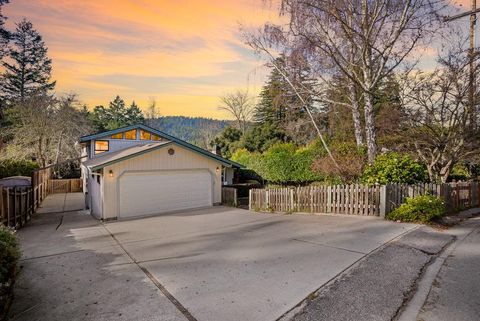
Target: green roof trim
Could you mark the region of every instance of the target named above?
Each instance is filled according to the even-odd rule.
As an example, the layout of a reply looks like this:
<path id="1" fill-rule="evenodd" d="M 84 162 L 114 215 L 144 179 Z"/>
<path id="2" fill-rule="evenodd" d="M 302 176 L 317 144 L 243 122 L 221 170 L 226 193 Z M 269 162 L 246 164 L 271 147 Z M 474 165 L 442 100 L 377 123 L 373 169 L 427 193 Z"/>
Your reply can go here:
<path id="1" fill-rule="evenodd" d="M 179 145 L 206 156 L 236 168 L 244 168 L 245 166 L 236 162 L 227 159 L 196 146 L 185 141 L 170 135 L 154 128 L 141 124 L 132 125 L 108 131 L 84 136 L 80 137 L 79 142 L 85 142 L 106 136 L 109 136 L 126 131 L 134 129 L 142 129 L 148 131 L 164 138 Z M 156 148 L 152 148 L 139 153 L 128 156 L 128 158 L 136 156 L 156 149 Z M 127 158 L 122 158 L 122 159 L 114 161 L 115 162 L 126 159 Z M 157 148 L 160 148 L 167 145 L 162 145 Z M 99 168 L 105 167 L 107 165 L 103 165 Z"/>

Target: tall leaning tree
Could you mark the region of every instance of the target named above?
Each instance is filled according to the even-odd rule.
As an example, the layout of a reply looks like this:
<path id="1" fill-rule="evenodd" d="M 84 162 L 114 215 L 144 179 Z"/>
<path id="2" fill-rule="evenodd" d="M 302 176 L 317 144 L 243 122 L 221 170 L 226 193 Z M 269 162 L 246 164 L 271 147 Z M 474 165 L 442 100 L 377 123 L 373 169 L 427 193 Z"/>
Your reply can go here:
<path id="1" fill-rule="evenodd" d="M 47 93 L 55 88 L 55 81 L 51 81 L 52 61 L 47 54 L 47 48 L 39 32 L 33 28 L 32 23 L 24 19 L 16 25 L 16 29 L 10 36 L 10 43 L 7 50 L 6 56 L 2 63 L 4 71 L 1 77 L 0 89 L 3 100 L 8 104 L 18 101 L 23 101 L 31 95 L 39 92 L 43 92 Z"/>
<path id="2" fill-rule="evenodd" d="M 262 36 L 290 56 L 300 56 L 308 61 L 312 70 L 316 71 L 318 79 L 327 85 L 332 81 L 334 73 L 338 73 L 348 80 L 349 93 L 358 145 L 363 143 L 363 135 L 360 137 L 358 130 L 362 126 L 368 153 L 368 162 L 373 162 L 377 153 L 377 139 L 374 104 L 376 91 L 380 83 L 400 67 L 406 65 L 408 58 L 414 50 L 425 43 L 439 26 L 439 13 L 446 5 L 445 0 L 357 0 L 353 1 L 339 0 L 282 0 L 280 14 L 287 18 L 288 26 L 266 25 Z M 363 111 L 364 124 L 360 124 L 359 102 L 364 106 Z"/>

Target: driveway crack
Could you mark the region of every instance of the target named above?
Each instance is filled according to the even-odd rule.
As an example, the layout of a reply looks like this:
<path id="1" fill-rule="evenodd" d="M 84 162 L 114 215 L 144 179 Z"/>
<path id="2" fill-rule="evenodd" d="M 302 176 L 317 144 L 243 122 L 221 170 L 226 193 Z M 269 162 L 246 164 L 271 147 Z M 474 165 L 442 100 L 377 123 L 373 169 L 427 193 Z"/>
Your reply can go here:
<path id="1" fill-rule="evenodd" d="M 139 261 L 138 261 L 126 250 L 122 244 L 108 228 L 103 224 L 102 225 L 103 227 L 109 234 L 117 244 L 125 253 L 132 261 L 151 281 L 165 296 L 181 313 L 185 316 L 188 321 L 198 321 L 188 310 L 185 306 L 184 306 L 168 291 L 150 271 L 145 267 L 141 265 Z"/>
<path id="2" fill-rule="evenodd" d="M 364 255 L 368 253 L 352 250 L 343 248 L 325 244 L 323 243 L 316 242 L 299 239 L 294 238 L 293 240 L 295 241 L 312 244 L 330 248 L 346 251 L 350 252 Z"/>

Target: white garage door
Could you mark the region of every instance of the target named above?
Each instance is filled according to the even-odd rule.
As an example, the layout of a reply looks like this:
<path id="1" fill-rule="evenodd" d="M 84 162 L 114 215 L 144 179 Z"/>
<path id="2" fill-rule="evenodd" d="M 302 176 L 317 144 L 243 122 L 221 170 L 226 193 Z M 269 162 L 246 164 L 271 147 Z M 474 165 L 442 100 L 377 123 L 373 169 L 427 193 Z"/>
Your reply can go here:
<path id="1" fill-rule="evenodd" d="M 120 179 L 119 185 L 120 211 L 120 217 L 122 218 L 153 214 L 172 211 L 208 206 L 212 206 L 212 181 L 211 174 L 206 170 L 198 170 L 194 171 L 164 171 L 132 173 L 125 173 Z"/>

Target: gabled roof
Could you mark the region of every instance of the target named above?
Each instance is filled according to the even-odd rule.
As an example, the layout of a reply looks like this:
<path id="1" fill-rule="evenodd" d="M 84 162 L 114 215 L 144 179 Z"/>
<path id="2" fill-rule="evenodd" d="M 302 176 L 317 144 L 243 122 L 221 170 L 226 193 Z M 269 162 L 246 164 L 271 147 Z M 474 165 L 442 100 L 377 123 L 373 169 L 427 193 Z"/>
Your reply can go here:
<path id="1" fill-rule="evenodd" d="M 92 159 L 87 161 L 83 164 L 90 167 L 87 163 L 107 156 L 121 154 L 124 150 L 126 154 L 113 162 L 117 162 L 126 158 L 125 157 L 129 158 L 164 146 L 168 143 L 173 142 L 181 146 L 203 155 L 214 159 L 224 164 L 225 165 L 237 168 L 243 168 L 244 166 L 240 164 L 222 157 L 175 137 L 158 130 L 142 124 L 137 124 L 109 131 L 83 136 L 79 139 L 80 143 L 85 142 L 106 136 L 110 136 L 119 133 L 134 129 L 142 129 L 155 134 L 171 142 L 161 142 L 148 144 L 138 145 L 116 152 L 109 153 Z M 141 146 L 150 146 L 150 148 L 144 147 L 142 150 Z M 133 154 L 127 156 L 126 153 L 133 153 Z M 100 166 L 99 165 L 93 168 Z M 106 166 L 105 165 L 99 168 Z"/>
<path id="2" fill-rule="evenodd" d="M 83 163 L 83 165 L 90 168 L 94 171 L 105 167 L 112 164 L 137 156 L 141 155 L 146 153 L 172 144 L 169 140 L 164 142 L 158 142 L 146 144 L 141 144 L 137 145 L 114 152 L 108 153 L 96 157 L 88 160 Z"/>

